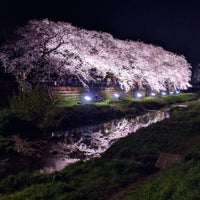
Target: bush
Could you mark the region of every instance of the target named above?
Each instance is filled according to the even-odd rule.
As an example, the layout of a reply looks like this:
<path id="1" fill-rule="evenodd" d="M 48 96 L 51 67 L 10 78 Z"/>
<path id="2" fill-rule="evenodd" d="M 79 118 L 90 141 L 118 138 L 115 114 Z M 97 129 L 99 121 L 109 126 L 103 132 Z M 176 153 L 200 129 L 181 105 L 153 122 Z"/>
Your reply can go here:
<path id="1" fill-rule="evenodd" d="M 1 136 L 0 137 L 0 153 L 1 151 L 0 156 L 0 158 L 3 158 L 8 156 L 13 155 L 14 152 L 12 142 L 8 139 Z"/>
<path id="2" fill-rule="evenodd" d="M 23 120 L 28 121 L 34 124 L 39 124 L 42 122 L 47 111 L 52 105 L 52 104 L 49 98 L 47 89 L 43 87 L 39 86 L 36 86 L 31 92 L 30 90 L 24 91 L 20 91 L 18 95 L 14 94 L 13 96 L 10 100 L 10 108 L 13 113 L 20 119 Z"/>
<path id="3" fill-rule="evenodd" d="M 32 135 L 38 133 L 40 133 L 40 130 L 33 124 L 32 123 L 25 120 L 21 119 L 20 118 L 16 116 L 17 115 L 9 110 L 4 110 L 0 112 L 0 134 L 4 136 L 12 135 L 12 134 L 29 135 L 27 134 Z"/>

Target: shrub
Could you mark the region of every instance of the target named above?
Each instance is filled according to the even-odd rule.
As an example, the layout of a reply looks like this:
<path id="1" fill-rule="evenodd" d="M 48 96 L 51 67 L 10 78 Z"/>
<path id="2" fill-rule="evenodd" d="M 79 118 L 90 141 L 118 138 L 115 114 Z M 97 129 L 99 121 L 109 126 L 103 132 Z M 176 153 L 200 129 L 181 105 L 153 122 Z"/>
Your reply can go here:
<path id="1" fill-rule="evenodd" d="M 8 156 L 14 153 L 13 146 L 12 148 L 12 143 L 9 139 L 5 138 L 0 135 L 0 153 L 1 151 L 0 156 L 0 158 Z"/>
<path id="2" fill-rule="evenodd" d="M 32 91 L 28 90 L 27 91 L 23 91 L 21 90 L 18 95 L 14 94 L 12 98 L 10 100 L 10 108 L 13 113 L 20 119 L 31 122 L 35 124 L 38 124 L 42 122 L 46 113 L 46 112 L 52 105 L 52 104 L 48 96 L 48 92 L 46 88 L 40 86 L 36 86 Z"/>

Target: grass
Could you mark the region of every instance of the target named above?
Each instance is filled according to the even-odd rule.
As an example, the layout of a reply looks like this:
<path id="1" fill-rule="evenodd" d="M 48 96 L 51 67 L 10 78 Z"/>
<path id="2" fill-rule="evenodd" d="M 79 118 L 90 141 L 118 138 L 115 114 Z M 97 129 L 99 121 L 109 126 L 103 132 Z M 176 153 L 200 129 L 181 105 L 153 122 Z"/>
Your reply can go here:
<path id="1" fill-rule="evenodd" d="M 188 200 L 199 199 L 200 195 L 199 184 L 200 186 L 200 172 L 199 170 L 200 166 L 200 162 L 198 161 L 191 161 L 186 163 L 173 165 L 173 166 L 165 170 L 163 170 L 153 179 L 147 183 L 145 185 L 141 186 L 135 190 L 131 191 L 125 195 L 120 199 L 123 200 L 157 200 L 161 199 L 170 200 Z"/>
<path id="2" fill-rule="evenodd" d="M 198 95 L 191 93 L 184 93 L 186 94 L 174 95 L 169 96 L 171 97 L 162 98 L 156 97 L 158 98 L 152 98 L 132 99 L 134 98 L 116 100 L 112 99 L 107 99 L 103 101 L 89 104 L 82 104 L 74 106 L 70 106 L 60 107 L 60 106 L 53 108 L 47 112 L 45 118 L 44 122 L 44 126 L 50 128 L 62 128 L 60 129 L 74 127 L 102 122 L 115 118 L 119 118 L 125 116 L 129 117 L 133 117 L 137 115 L 147 111 L 147 110 L 151 110 L 158 109 L 172 103 L 174 98 L 176 98 L 177 102 L 182 102 L 190 100 L 197 99 Z M 70 102 L 73 103 L 74 101 Z"/>
<path id="3" fill-rule="evenodd" d="M 140 129 L 137 133 L 137 135 L 132 135 L 126 138 L 121 139 L 120 141 L 113 145 L 107 153 L 107 157 L 109 154 L 111 159 L 113 154 L 116 158 L 116 156 L 120 158 L 120 154 L 124 151 L 128 151 L 130 146 L 134 144 L 134 148 L 130 150 L 132 155 L 140 153 L 147 154 L 163 152 L 162 151 L 174 153 L 179 153 L 183 154 L 185 152 L 189 149 L 197 145 L 199 140 L 194 141 L 187 145 L 186 144 L 190 138 L 194 137 L 199 138 L 200 121 L 200 117 L 199 102 L 198 102 L 188 108 L 184 108 L 174 109 L 172 113 L 170 118 L 163 121 L 159 123 L 151 125 L 150 127 L 144 129 Z M 120 150 L 118 149 L 120 145 Z"/>
<path id="4" fill-rule="evenodd" d="M 89 104 L 91 105 L 93 104 L 99 106 L 110 106 L 114 108 L 116 107 L 123 106 L 127 107 L 132 103 L 139 103 L 144 104 L 145 102 L 149 103 L 154 102 L 162 104 L 167 104 L 176 103 L 194 100 L 197 99 L 198 95 L 194 93 L 180 93 L 182 94 L 174 95 L 170 95 L 161 97 L 159 96 L 154 97 L 136 98 L 132 98 L 114 99 L 107 98 L 100 102 L 96 102 Z M 66 100 L 58 102 L 57 101 L 57 106 L 60 107 L 64 108 L 67 107 L 72 107 L 78 105 L 77 102 L 79 101 L 76 99 L 66 99 Z"/>
<path id="5" fill-rule="evenodd" d="M 139 195 L 143 195 L 145 199 L 198 199 L 199 191 L 199 170 L 200 165 L 198 160 L 200 149 L 199 143 L 200 117 L 200 101 L 198 101 L 187 108 L 177 108 L 172 111 L 170 118 L 144 129 L 140 129 L 138 132 L 120 140 L 104 153 L 101 158 L 97 158 L 87 161 L 76 163 L 67 167 L 63 170 L 59 172 L 55 172 L 50 174 L 24 173 L 14 176 L 10 176 L 0 181 L 0 200 L 16 200 L 27 199 L 31 200 L 46 199 L 58 200 L 65 199 L 73 200 L 84 199 L 90 200 L 97 199 L 108 199 L 111 195 L 131 182 L 136 181 L 145 176 L 155 172 L 154 164 L 160 152 L 180 153 L 186 156 L 187 162 L 183 164 L 174 166 L 168 170 L 163 171 L 159 177 L 152 183 L 139 191 Z M 193 137 L 197 140 L 187 141 Z M 124 197 L 125 198 L 134 199 L 132 196 Z M 139 196 L 136 200 L 144 198 Z M 183 176 L 183 182 L 179 181 Z M 91 107 L 88 104 L 88 109 Z"/>
<path id="6" fill-rule="evenodd" d="M 78 103 L 78 99 L 74 98 L 71 99 L 67 98 L 65 99 L 61 100 L 63 101 L 58 101 L 56 104 L 56 106 L 61 108 L 70 107 L 76 106 Z"/>
<path id="7" fill-rule="evenodd" d="M 160 97 L 152 98 L 147 98 L 137 99 L 131 98 L 115 100 L 113 99 L 106 99 L 103 101 L 89 104 L 85 104 L 75 105 L 75 100 L 73 99 L 62 102 L 64 103 L 59 103 L 53 106 L 46 97 L 46 89 L 38 86 L 32 92 L 26 93 L 19 93 L 19 95 L 14 95 L 10 100 L 10 109 L 7 109 L 7 117 L 0 112 L 0 133 L 5 134 L 11 134 L 16 133 L 16 131 L 20 134 L 21 130 L 19 130 L 23 127 L 22 133 L 29 132 L 32 136 L 32 132 L 26 130 L 30 129 L 34 129 L 34 131 L 38 129 L 42 131 L 58 129 L 66 129 L 79 126 L 98 123 L 110 120 L 111 119 L 125 117 L 133 117 L 144 112 L 147 110 L 151 110 L 158 109 L 172 103 L 177 102 L 182 102 L 195 99 L 199 96 L 191 93 L 187 93 L 178 95 L 172 95 L 168 97 L 158 98 Z M 42 100 L 44 97 L 45 101 Z"/>
<path id="8" fill-rule="evenodd" d="M 13 145 L 10 139 L 7 138 L 0 135 L 0 153 L 1 151 L 0 156 L 0 158 L 4 158 L 8 157 L 12 154 L 14 153 L 13 146 Z"/>
<path id="9" fill-rule="evenodd" d="M 193 93 L 182 93 L 178 95 L 170 95 L 162 97 L 162 98 L 170 104 L 173 103 L 179 103 L 184 101 L 188 101 L 195 100 L 197 98 L 197 94 Z"/>

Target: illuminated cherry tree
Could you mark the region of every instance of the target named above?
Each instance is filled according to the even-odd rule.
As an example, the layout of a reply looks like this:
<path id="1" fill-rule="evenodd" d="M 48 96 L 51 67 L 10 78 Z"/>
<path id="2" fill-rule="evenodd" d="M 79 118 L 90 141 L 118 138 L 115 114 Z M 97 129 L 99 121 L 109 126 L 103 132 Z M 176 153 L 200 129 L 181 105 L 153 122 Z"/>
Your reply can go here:
<path id="1" fill-rule="evenodd" d="M 114 39 L 111 34 L 93 31 L 89 31 L 75 27 L 66 22 L 53 22 L 46 19 L 44 20 L 31 20 L 25 26 L 17 28 L 15 39 L 7 42 L 1 46 L 0 53 L 0 60 L 4 67 L 6 72 L 12 73 L 16 78 L 19 84 L 24 84 L 30 81 L 47 81 L 54 74 L 59 77 L 65 78 L 71 75 L 75 76 L 84 87 L 88 87 L 90 82 L 105 81 L 108 74 L 112 74 L 118 84 L 126 91 L 137 88 L 143 89 L 143 88 L 157 91 L 166 90 L 170 88 L 179 89 L 186 89 L 190 86 L 189 82 L 191 77 L 191 67 L 184 57 L 175 54 L 165 50 L 163 48 L 141 42 L 127 41 L 123 41 L 118 39 Z"/>

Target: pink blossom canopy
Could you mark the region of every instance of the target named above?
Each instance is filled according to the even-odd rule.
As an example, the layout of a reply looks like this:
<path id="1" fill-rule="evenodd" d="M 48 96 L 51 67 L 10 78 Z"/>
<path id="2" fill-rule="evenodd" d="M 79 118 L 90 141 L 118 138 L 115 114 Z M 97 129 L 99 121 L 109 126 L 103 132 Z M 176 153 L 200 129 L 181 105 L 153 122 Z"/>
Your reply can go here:
<path id="1" fill-rule="evenodd" d="M 6 71 L 13 74 L 18 82 L 22 84 L 23 82 L 27 81 L 24 73 L 29 72 L 32 81 L 37 80 L 48 80 L 49 74 L 56 74 L 61 77 L 66 77 L 70 75 L 76 76 L 79 81 L 87 88 L 89 81 L 103 81 L 108 73 L 111 73 L 116 79 L 121 88 L 127 91 L 137 88 L 148 88 L 157 91 L 165 90 L 169 88 L 180 89 L 186 89 L 190 86 L 189 82 L 191 77 L 191 67 L 184 57 L 165 50 L 161 47 L 156 46 L 139 42 L 115 39 L 111 34 L 94 31 L 89 31 L 75 27 L 65 22 L 53 22 L 46 19 L 44 20 L 31 20 L 24 27 L 19 27 L 16 31 L 16 37 L 11 41 L 6 42 L 1 46 L 0 59 Z"/>

